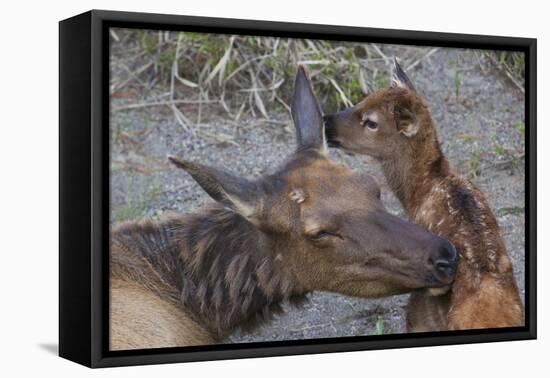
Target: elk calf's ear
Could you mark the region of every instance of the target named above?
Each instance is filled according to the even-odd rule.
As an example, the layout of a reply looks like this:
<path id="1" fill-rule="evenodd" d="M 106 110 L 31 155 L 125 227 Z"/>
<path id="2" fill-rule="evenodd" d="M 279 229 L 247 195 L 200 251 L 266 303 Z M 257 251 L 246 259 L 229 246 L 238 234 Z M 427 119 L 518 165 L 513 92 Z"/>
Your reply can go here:
<path id="1" fill-rule="evenodd" d="M 394 66 L 392 72 L 392 78 L 391 82 L 393 87 L 398 87 L 408 89 L 414 92 L 417 92 L 413 85 L 411 81 L 399 64 L 396 58 L 394 56 Z"/>
<path id="2" fill-rule="evenodd" d="M 208 193 L 210 197 L 227 207 L 249 219 L 255 216 L 261 200 L 260 190 L 257 183 L 239 177 L 227 171 L 197 163 L 181 160 L 172 156 L 168 156 L 169 161 L 179 168 L 183 169 L 192 176 L 195 181 Z"/>
<path id="3" fill-rule="evenodd" d="M 419 127 L 419 123 L 416 116 L 414 112 L 404 107 L 396 107 L 394 113 L 398 131 L 405 136 L 410 138 L 417 134 Z"/>
<path id="4" fill-rule="evenodd" d="M 299 65 L 295 81 L 293 98 L 291 106 L 291 111 L 296 131 L 298 150 L 314 149 L 324 153 L 326 152 L 326 144 L 324 132 L 324 123 L 321 110 L 313 91 L 311 83 L 305 71 L 304 67 Z"/>

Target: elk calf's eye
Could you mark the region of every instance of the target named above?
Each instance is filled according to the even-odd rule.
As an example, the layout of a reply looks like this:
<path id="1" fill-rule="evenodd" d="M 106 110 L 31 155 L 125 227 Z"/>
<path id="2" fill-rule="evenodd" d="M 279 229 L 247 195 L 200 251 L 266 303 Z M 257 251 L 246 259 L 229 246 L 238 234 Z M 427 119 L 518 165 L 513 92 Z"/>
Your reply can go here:
<path id="1" fill-rule="evenodd" d="M 372 130 L 376 130 L 378 128 L 378 124 L 375 122 L 371 120 L 367 119 L 365 122 L 365 126 Z"/>

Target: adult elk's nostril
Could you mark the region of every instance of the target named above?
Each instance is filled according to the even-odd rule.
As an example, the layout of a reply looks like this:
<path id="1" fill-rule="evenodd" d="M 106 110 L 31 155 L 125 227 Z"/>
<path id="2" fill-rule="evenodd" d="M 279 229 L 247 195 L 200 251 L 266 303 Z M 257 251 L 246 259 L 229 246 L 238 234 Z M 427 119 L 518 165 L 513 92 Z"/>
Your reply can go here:
<path id="1" fill-rule="evenodd" d="M 442 283 L 451 283 L 454 279 L 456 272 L 458 261 L 458 254 L 455 247 L 448 241 L 444 241 L 439 247 L 436 253 L 430 259 L 431 264 L 433 265 L 435 277 Z"/>
<path id="2" fill-rule="evenodd" d="M 454 245 L 449 242 L 450 241 L 445 240 L 442 244 L 439 249 L 439 259 L 446 260 L 452 263 L 456 263 L 458 260 L 458 254 Z"/>

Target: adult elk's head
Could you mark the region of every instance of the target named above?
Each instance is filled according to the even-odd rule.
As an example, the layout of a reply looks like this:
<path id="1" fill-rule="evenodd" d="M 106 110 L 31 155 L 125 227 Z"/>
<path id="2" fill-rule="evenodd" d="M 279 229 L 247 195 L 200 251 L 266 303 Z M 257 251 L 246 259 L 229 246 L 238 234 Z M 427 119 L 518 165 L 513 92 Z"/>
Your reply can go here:
<path id="1" fill-rule="evenodd" d="M 305 291 L 322 290 L 363 297 L 378 297 L 402 293 L 425 287 L 444 287 L 454 280 L 457 255 L 453 246 L 446 240 L 388 213 L 380 201 L 380 188 L 374 178 L 368 174 L 354 172 L 329 160 L 326 155 L 326 145 L 321 111 L 304 68 L 300 66 L 296 77 L 292 107 L 292 114 L 296 131 L 297 149 L 276 172 L 255 180 L 239 177 L 224 170 L 170 157 L 171 162 L 188 172 L 213 199 L 243 217 L 260 231 L 266 247 L 295 284 Z"/>

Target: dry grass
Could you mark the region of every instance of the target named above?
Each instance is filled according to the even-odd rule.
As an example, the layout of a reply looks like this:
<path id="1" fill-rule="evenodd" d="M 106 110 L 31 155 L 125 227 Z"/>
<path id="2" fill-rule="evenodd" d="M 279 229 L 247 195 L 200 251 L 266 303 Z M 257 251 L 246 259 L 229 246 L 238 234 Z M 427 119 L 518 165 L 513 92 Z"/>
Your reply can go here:
<path id="1" fill-rule="evenodd" d="M 523 52 L 505 51 L 487 51 L 485 56 L 493 66 L 500 70 L 523 94 L 525 91 L 525 55 Z"/>
<path id="2" fill-rule="evenodd" d="M 304 40 L 269 37 L 235 36 L 185 32 L 168 32 L 122 29 L 112 29 L 111 34 L 111 72 L 110 93 L 113 100 L 112 111 L 117 112 L 144 107 L 163 107 L 172 111 L 176 120 L 189 132 L 193 132 L 196 126 L 206 122 L 211 115 L 221 115 L 237 121 L 246 115 L 276 121 L 276 114 L 290 111 L 289 103 L 297 64 L 302 64 L 307 66 L 317 94 L 326 111 L 333 111 L 357 102 L 368 92 L 388 85 L 392 59 L 395 54 L 399 54 L 401 64 L 409 70 L 429 58 L 438 49 L 334 41 Z"/>
<path id="3" fill-rule="evenodd" d="M 406 72 L 429 59 L 439 48 L 371 44 L 367 43 L 228 35 L 185 32 L 121 29 L 111 29 L 111 73 L 110 88 L 112 112 L 153 107 L 171 112 L 175 120 L 189 133 L 202 132 L 196 126 L 207 123 L 212 116 L 220 116 L 236 122 L 245 116 L 277 122 L 277 115 L 288 111 L 296 66 L 302 64 L 307 66 L 317 94 L 325 111 L 331 112 L 356 103 L 371 91 L 389 85 L 390 72 L 393 56 L 397 55 Z M 496 68 L 523 92 L 525 65 L 523 53 L 499 51 L 479 51 L 479 62 L 482 66 Z"/>

